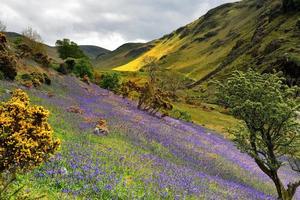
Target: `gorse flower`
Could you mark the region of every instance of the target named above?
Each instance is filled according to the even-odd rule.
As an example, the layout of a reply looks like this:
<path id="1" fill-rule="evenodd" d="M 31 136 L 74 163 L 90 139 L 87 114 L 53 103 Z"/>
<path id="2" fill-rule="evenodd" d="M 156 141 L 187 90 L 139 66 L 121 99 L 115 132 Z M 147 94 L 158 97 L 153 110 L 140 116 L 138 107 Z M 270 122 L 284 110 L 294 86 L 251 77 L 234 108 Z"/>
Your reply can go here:
<path id="1" fill-rule="evenodd" d="M 29 97 L 23 90 L 18 89 L 13 92 L 12 98 L 8 101 L 0 104 L 0 173 L 7 170 L 11 172 L 26 171 L 31 169 L 48 159 L 50 155 L 54 153 L 58 148 L 60 144 L 59 140 L 53 138 L 53 131 L 47 121 L 49 115 L 49 111 L 40 106 L 31 106 L 29 102 Z"/>

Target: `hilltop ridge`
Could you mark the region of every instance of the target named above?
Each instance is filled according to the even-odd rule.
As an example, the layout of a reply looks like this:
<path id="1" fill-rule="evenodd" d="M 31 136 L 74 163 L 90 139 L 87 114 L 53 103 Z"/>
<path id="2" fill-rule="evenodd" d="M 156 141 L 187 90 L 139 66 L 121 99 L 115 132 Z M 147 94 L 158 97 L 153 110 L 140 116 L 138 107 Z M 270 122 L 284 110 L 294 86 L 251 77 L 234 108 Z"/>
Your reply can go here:
<path id="1" fill-rule="evenodd" d="M 292 77 L 292 82 L 300 82 L 294 74 L 299 74 L 299 70 L 294 70 L 299 68 L 300 50 L 300 28 L 299 23 L 300 13 L 296 11 L 288 12 L 283 12 L 281 6 L 281 0 L 270 1 L 244 0 L 240 2 L 225 4 L 211 10 L 197 20 L 168 34 L 157 40 L 152 41 L 146 44 L 149 48 L 141 54 L 129 59 L 117 50 L 107 54 L 105 58 L 101 57 L 97 59 L 98 69 L 102 68 L 105 61 L 106 63 L 105 67 L 113 69 L 117 71 L 137 71 L 143 67 L 143 62 L 144 58 L 150 56 L 156 58 L 158 65 L 163 68 L 177 71 L 197 81 L 192 86 L 202 83 L 213 78 L 221 78 L 228 75 L 235 69 L 245 70 L 243 69 L 253 68 L 260 71 L 271 71 L 275 69 L 284 71 L 287 77 Z M 118 56 L 119 62 L 111 62 L 111 60 Z M 296 66 L 292 70 L 287 67 L 291 65 Z M 131 51 L 138 50 L 140 46 L 131 49 Z"/>

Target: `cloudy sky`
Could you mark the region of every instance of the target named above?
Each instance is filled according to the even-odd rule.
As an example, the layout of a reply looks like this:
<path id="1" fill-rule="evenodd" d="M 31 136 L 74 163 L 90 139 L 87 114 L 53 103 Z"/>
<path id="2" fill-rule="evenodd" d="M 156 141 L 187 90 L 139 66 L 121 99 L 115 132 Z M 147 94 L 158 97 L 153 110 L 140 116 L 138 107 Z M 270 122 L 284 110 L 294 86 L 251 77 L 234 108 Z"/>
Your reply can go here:
<path id="1" fill-rule="evenodd" d="M 8 31 L 22 32 L 26 27 L 30 26 L 39 32 L 45 42 L 54 46 L 56 39 L 69 38 L 79 44 L 97 45 L 112 50 L 127 42 L 143 42 L 158 38 L 186 24 L 191 22 L 207 12 L 211 8 L 215 7 L 224 3 L 236 1 L 237 0 L 0 0 L 0 20 L 4 22 L 7 26 Z"/>

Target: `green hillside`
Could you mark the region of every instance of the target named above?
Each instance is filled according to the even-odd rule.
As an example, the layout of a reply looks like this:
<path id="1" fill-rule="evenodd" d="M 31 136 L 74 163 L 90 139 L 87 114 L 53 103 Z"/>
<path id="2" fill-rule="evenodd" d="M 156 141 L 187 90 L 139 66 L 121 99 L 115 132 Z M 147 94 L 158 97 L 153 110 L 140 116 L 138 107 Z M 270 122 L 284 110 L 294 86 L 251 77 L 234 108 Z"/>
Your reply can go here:
<path id="1" fill-rule="evenodd" d="M 121 46 L 115 50 L 104 55 L 98 56 L 95 62 L 98 69 L 102 70 L 105 69 L 110 69 L 114 66 L 124 65 L 125 64 L 131 61 L 132 61 L 143 54 L 149 50 L 152 46 L 151 44 L 135 43 L 128 43 Z"/>
<path id="2" fill-rule="evenodd" d="M 92 59 L 96 59 L 99 55 L 100 56 L 104 55 L 110 52 L 109 50 L 96 46 L 90 45 L 79 45 L 80 48 L 85 54 L 86 55 Z"/>
<path id="3" fill-rule="evenodd" d="M 143 59 L 148 56 L 155 57 L 159 65 L 163 68 L 176 70 L 185 74 L 200 83 L 215 76 L 220 77 L 231 73 L 233 69 L 245 69 L 250 67 L 260 70 L 258 71 L 270 70 L 274 68 L 280 69 L 292 74 L 289 69 L 285 69 L 289 64 L 284 59 L 289 60 L 297 66 L 300 50 L 300 30 L 299 23 L 300 13 L 295 11 L 284 13 L 281 8 L 280 0 L 265 1 L 247 0 L 239 2 L 226 4 L 211 10 L 206 14 L 197 20 L 157 40 L 153 41 L 147 44 L 153 46 L 149 50 L 133 59 L 129 59 L 117 50 L 111 53 L 119 61 L 113 62 L 101 57 L 97 60 L 99 69 L 104 66 L 118 71 L 136 71 L 143 67 Z"/>

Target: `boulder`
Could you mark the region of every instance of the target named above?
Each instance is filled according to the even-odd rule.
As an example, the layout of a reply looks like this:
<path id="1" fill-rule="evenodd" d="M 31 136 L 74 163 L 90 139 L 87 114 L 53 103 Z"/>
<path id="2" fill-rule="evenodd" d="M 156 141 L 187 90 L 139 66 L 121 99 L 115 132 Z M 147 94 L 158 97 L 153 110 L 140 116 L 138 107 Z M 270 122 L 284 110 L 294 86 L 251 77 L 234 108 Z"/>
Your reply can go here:
<path id="1" fill-rule="evenodd" d="M 108 129 L 106 120 L 101 119 L 97 124 L 94 130 L 94 134 L 100 136 L 107 136 L 109 134 L 109 130 Z"/>

